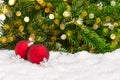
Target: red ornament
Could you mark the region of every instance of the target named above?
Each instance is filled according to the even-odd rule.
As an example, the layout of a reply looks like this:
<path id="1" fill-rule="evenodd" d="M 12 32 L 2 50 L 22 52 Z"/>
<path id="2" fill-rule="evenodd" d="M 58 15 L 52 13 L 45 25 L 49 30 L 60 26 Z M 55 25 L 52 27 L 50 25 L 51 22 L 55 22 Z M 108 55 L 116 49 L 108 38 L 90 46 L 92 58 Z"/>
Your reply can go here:
<path id="1" fill-rule="evenodd" d="M 44 61 L 44 59 L 48 60 L 49 58 L 49 51 L 48 50 L 44 45 L 40 44 L 35 44 L 30 47 L 27 55 L 28 55 L 28 60 L 32 62 L 33 63 L 37 63 L 38 64 L 43 61 Z"/>
<path id="2" fill-rule="evenodd" d="M 18 54 L 21 58 L 26 59 L 27 59 L 27 54 L 29 47 L 31 43 L 31 41 L 27 40 L 21 40 L 23 41 L 19 41 L 16 45 L 15 48 L 15 52 L 17 56 Z"/>

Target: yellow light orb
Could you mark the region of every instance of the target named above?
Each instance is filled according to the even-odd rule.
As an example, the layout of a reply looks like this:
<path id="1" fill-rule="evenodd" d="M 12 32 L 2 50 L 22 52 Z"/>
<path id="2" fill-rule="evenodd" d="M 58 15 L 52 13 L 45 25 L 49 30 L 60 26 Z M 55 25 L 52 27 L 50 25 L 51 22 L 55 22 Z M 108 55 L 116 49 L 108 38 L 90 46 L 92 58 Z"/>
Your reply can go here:
<path id="1" fill-rule="evenodd" d="M 16 14 L 16 16 L 21 16 L 21 12 L 19 11 L 17 11 Z"/>
<path id="2" fill-rule="evenodd" d="M 95 30 L 97 30 L 99 28 L 98 24 L 94 24 L 92 28 Z"/>
<path id="3" fill-rule="evenodd" d="M 54 17 L 54 14 L 49 14 L 49 19 L 54 19 L 55 15 Z"/>
<path id="4" fill-rule="evenodd" d="M 99 18 L 96 18 L 96 23 L 100 23 L 101 22 L 101 18 L 97 17 Z"/>
<path id="5" fill-rule="evenodd" d="M 34 7 L 36 10 L 40 10 L 40 6 L 39 5 L 35 5 Z"/>
<path id="6" fill-rule="evenodd" d="M 48 7 L 47 8 L 46 7 L 44 11 L 46 12 L 44 13 L 49 13 L 50 12 L 50 8 Z"/>
<path id="7" fill-rule="evenodd" d="M 112 24 L 110 25 L 109 26 L 108 28 L 111 30 L 114 30 L 114 25 Z"/>
<path id="8" fill-rule="evenodd" d="M 57 36 L 52 36 L 51 39 L 52 42 L 55 42 L 57 38 L 55 37 Z"/>
<path id="9" fill-rule="evenodd" d="M 24 26 L 22 25 L 20 26 L 19 27 L 19 31 L 22 32 L 23 32 L 24 28 Z"/>
<path id="10" fill-rule="evenodd" d="M 65 40 L 67 38 L 66 34 L 62 34 L 61 37 L 62 40 Z"/>
<path id="11" fill-rule="evenodd" d="M 93 19 L 94 18 L 94 14 L 92 13 L 90 13 L 89 16 L 90 19 Z"/>
<path id="12" fill-rule="evenodd" d="M 39 4 L 43 4 L 44 2 L 44 0 L 36 0 Z"/>
<path id="13" fill-rule="evenodd" d="M 15 4 L 15 0 L 9 0 L 8 3 L 11 7 L 12 6 Z"/>
<path id="14" fill-rule="evenodd" d="M 9 36 L 8 39 L 9 42 L 11 42 L 15 39 L 14 38 L 13 36 Z"/>
<path id="15" fill-rule="evenodd" d="M 66 32 L 67 36 L 71 36 L 72 35 L 72 31 L 70 30 L 69 30 Z"/>
<path id="16" fill-rule="evenodd" d="M 86 15 L 87 17 L 87 12 L 85 11 L 84 10 L 81 14 L 81 16 L 85 17 Z"/>
<path id="17" fill-rule="evenodd" d="M 108 33 L 109 32 L 108 28 L 103 28 L 103 33 Z"/>
<path id="18" fill-rule="evenodd" d="M 3 14 L 0 14 L 0 20 L 4 21 L 6 18 L 7 17 Z"/>
<path id="19" fill-rule="evenodd" d="M 108 23 L 111 19 L 111 17 L 110 16 L 106 16 L 105 19 Z"/>
<path id="20" fill-rule="evenodd" d="M 63 16 L 66 17 L 71 17 L 71 12 L 67 10 L 63 12 Z"/>
<path id="21" fill-rule="evenodd" d="M 65 1 L 69 1 L 67 0 L 62 0 Z"/>
<path id="22" fill-rule="evenodd" d="M 55 47 L 56 45 L 56 49 L 59 49 L 62 45 L 60 43 L 56 43 Z"/>
<path id="23" fill-rule="evenodd" d="M 82 25 L 83 24 L 83 20 L 84 19 L 80 18 L 76 21 L 78 23 L 76 24 Z"/>
<path id="24" fill-rule="evenodd" d="M 6 43 L 7 39 L 4 35 L 3 37 L 0 38 L 0 42 L 3 44 Z"/>
<path id="25" fill-rule="evenodd" d="M 30 18 L 26 16 L 24 19 L 25 22 L 29 22 L 30 20 Z"/>
<path id="26" fill-rule="evenodd" d="M 4 30 L 10 30 L 10 26 L 8 24 L 4 24 L 3 27 Z"/>
<path id="27" fill-rule="evenodd" d="M 55 18 L 54 23 L 58 25 L 60 23 L 60 19 L 56 19 Z"/>
<path id="28" fill-rule="evenodd" d="M 115 22 L 113 23 L 114 27 L 118 27 L 119 26 L 117 22 Z"/>
<path id="29" fill-rule="evenodd" d="M 116 35 L 112 33 L 110 36 L 110 37 L 112 40 L 116 39 Z"/>
<path id="30" fill-rule="evenodd" d="M 111 7 L 112 6 L 115 6 L 116 4 L 117 3 L 113 0 L 110 2 Z"/>
<path id="31" fill-rule="evenodd" d="M 65 24 L 60 24 L 60 29 L 63 30 L 65 29 Z"/>

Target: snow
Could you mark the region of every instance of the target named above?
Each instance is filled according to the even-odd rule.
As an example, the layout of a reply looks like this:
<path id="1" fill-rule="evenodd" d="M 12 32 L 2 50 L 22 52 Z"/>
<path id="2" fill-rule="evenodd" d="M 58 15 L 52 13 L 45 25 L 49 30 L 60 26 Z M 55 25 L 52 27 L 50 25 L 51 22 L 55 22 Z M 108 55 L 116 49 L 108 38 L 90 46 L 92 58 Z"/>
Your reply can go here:
<path id="1" fill-rule="evenodd" d="M 16 56 L 14 50 L 0 50 L 0 80 L 120 80 L 120 49 L 118 49 L 110 53 L 100 54 L 93 54 L 89 53 L 86 51 L 78 52 L 74 54 L 72 54 L 61 52 L 56 52 L 50 51 L 50 59 L 46 62 L 39 64 L 34 64 L 30 62 L 27 60 L 22 59 L 18 56 Z"/>

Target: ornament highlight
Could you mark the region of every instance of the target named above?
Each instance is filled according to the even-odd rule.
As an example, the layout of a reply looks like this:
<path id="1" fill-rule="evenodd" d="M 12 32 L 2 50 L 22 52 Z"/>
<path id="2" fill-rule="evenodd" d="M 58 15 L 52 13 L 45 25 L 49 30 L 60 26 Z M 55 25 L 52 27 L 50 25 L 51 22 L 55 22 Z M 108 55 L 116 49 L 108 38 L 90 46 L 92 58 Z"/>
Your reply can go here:
<path id="1" fill-rule="evenodd" d="M 20 41 L 16 44 L 15 49 L 15 54 L 20 56 L 21 58 L 26 59 L 27 59 L 27 53 L 29 48 L 28 44 L 29 46 L 30 42 L 29 40 L 23 40 L 21 41 Z"/>
<path id="2" fill-rule="evenodd" d="M 29 61 L 33 63 L 39 64 L 39 63 L 44 61 L 48 61 L 49 57 L 49 51 L 48 50 L 44 45 L 40 44 L 35 44 L 33 45 L 29 48 L 29 50 L 27 56 Z"/>

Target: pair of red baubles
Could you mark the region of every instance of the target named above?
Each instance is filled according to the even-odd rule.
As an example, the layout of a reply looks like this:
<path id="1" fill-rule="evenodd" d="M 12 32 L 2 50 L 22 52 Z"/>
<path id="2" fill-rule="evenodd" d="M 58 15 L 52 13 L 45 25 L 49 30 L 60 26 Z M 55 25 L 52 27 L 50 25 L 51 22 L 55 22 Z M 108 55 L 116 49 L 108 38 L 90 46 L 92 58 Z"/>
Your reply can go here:
<path id="1" fill-rule="evenodd" d="M 16 45 L 15 50 L 15 54 L 18 55 L 22 58 L 28 60 L 33 63 L 40 64 L 38 63 L 45 61 L 43 60 L 48 61 L 49 57 L 49 52 L 47 48 L 45 48 L 47 47 L 41 44 L 33 44 L 33 42 L 29 40 L 21 40 L 23 41 L 19 41 Z"/>

